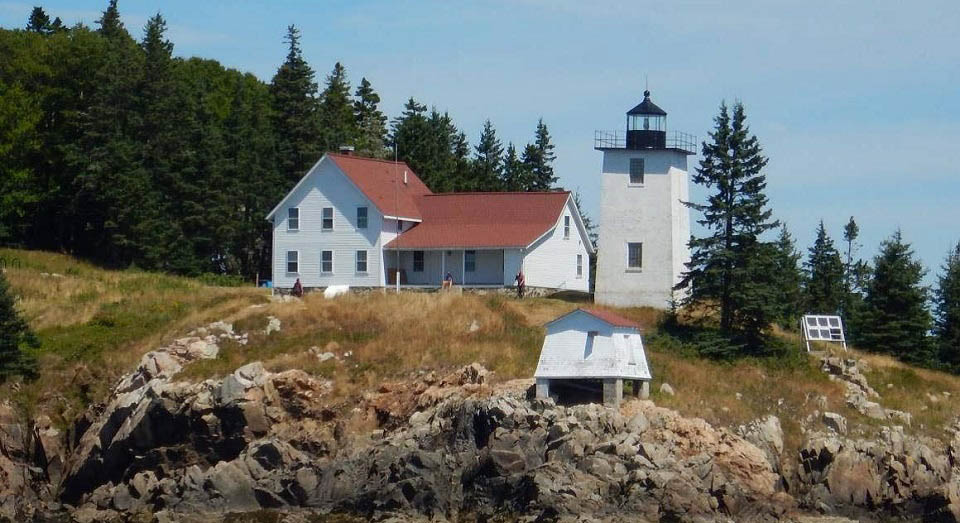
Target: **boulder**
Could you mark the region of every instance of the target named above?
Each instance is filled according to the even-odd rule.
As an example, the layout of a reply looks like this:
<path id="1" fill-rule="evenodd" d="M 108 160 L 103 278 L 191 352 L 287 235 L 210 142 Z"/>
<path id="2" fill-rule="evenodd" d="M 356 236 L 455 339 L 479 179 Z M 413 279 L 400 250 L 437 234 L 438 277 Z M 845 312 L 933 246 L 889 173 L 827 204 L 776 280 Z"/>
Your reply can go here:
<path id="1" fill-rule="evenodd" d="M 670 384 L 666 383 L 662 383 L 659 390 L 661 394 L 672 396 L 675 394 L 673 387 Z"/>
<path id="2" fill-rule="evenodd" d="M 837 413 L 829 412 L 825 412 L 822 417 L 823 423 L 830 429 L 839 434 L 846 434 L 847 430 L 847 425 L 846 418 Z"/>

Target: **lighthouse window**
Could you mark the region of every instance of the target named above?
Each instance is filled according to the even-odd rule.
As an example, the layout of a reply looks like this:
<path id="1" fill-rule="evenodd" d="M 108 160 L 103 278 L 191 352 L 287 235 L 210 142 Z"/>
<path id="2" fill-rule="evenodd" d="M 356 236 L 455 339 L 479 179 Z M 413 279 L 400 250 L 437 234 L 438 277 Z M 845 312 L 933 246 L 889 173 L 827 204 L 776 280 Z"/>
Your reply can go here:
<path id="1" fill-rule="evenodd" d="M 629 172 L 630 184 L 641 185 L 644 183 L 644 159 L 640 158 L 630 159 Z"/>
<path id="2" fill-rule="evenodd" d="M 628 269 L 638 269 L 642 268 L 642 243 L 636 241 L 636 243 L 627 243 L 628 251 Z"/>

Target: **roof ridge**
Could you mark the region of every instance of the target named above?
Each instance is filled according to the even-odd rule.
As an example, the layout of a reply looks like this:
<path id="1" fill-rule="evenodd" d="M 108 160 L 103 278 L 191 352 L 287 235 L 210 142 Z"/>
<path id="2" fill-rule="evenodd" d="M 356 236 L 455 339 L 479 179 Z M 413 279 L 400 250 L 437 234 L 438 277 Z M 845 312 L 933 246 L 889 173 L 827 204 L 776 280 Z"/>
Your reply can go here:
<path id="1" fill-rule="evenodd" d="M 571 194 L 571 191 L 563 190 L 565 191 L 472 191 L 456 192 L 434 193 L 428 194 L 423 196 L 441 196 L 464 195 L 552 195 Z"/>
<path id="2" fill-rule="evenodd" d="M 367 161 L 377 162 L 398 165 L 406 165 L 409 169 L 409 165 L 404 161 L 397 160 L 397 161 L 375 158 L 353 155 L 339 153 L 327 152 L 326 155 L 335 157 Z"/>

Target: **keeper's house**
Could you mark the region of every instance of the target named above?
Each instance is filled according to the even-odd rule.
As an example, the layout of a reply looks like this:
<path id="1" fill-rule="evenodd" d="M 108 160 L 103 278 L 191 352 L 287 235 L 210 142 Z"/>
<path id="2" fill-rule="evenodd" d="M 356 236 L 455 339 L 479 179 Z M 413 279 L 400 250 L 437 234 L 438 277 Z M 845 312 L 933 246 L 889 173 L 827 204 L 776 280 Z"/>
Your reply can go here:
<path id="1" fill-rule="evenodd" d="M 448 272 L 457 286 L 497 288 L 513 285 L 516 274 L 522 267 L 528 287 L 564 290 L 589 291 L 589 256 L 594 252 L 570 192 L 488 193 L 457 193 L 433 194 L 405 163 L 328 153 L 321 158 L 265 218 L 273 224 L 273 286 L 288 290 L 299 277 L 304 288 L 323 288 L 337 284 L 353 287 L 381 287 L 395 284 L 398 271 L 401 287 L 439 287 Z"/>

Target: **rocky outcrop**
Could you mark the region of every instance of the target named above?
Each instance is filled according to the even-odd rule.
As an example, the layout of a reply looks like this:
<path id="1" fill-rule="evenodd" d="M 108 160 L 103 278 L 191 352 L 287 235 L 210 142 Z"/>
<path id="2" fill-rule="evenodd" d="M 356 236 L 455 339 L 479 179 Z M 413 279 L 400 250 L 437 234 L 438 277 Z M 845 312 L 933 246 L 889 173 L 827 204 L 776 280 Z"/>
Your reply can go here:
<path id="1" fill-rule="evenodd" d="M 801 466 L 798 471 L 797 494 L 802 506 L 825 513 L 840 514 L 870 519 L 900 517 L 939 521 L 955 521 L 960 519 L 960 466 L 956 458 L 960 453 L 960 438 L 954 439 L 947 453 L 938 441 L 927 438 L 905 437 L 901 426 L 883 428 L 877 440 L 851 440 L 832 434 L 813 434 L 800 451 Z"/>
<path id="2" fill-rule="evenodd" d="M 836 357 L 824 356 L 821 360 L 821 367 L 823 371 L 829 374 L 831 379 L 841 382 L 846 388 L 846 401 L 848 405 L 867 417 L 879 420 L 891 420 L 897 423 L 909 426 L 912 420 L 910 414 L 902 411 L 882 407 L 875 399 L 879 399 L 880 395 L 870 386 L 866 376 L 862 373 L 866 366 L 862 361 L 850 358 L 844 359 Z"/>
<path id="3" fill-rule="evenodd" d="M 0 405 L 0 515 L 17 521 L 50 518 L 80 521 L 127 521 L 142 517 L 162 521 L 211 521 L 229 514 L 274 509 L 294 515 L 341 513 L 364 519 L 574 520 L 583 516 L 606 521 L 839 521 L 838 516 L 883 520 L 895 517 L 952 520 L 960 515 L 960 431 L 949 447 L 929 439 L 906 437 L 900 427 L 886 427 L 876 440 L 846 439 L 846 419 L 827 411 L 820 420 L 832 431 L 808 433 L 799 455 L 784 450 L 784 434 L 778 417 L 766 416 L 732 429 L 717 427 L 643 400 L 629 400 L 619 410 L 599 405 L 558 406 L 550 400 L 531 399 L 532 380 L 497 383 L 483 366 L 472 364 L 448 373 L 424 372 L 383 384 L 359 398 L 334 393 L 332 383 L 297 370 L 273 373 L 256 361 L 223 377 L 195 383 L 176 380 L 177 373 L 196 360 L 217 357 L 220 341 L 247 342 L 228 324 L 217 322 L 145 355 L 133 372 L 118 381 L 107 401 L 92 408 L 67 431 L 56 427 L 44 416 L 23 424 L 9 405 Z M 855 363 L 834 359 L 824 363 L 863 398 L 877 398 Z M 329 364 L 342 365 L 350 355 L 326 346 Z"/>

